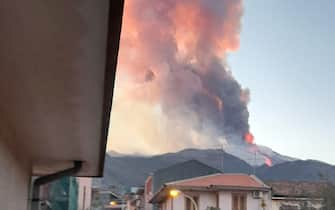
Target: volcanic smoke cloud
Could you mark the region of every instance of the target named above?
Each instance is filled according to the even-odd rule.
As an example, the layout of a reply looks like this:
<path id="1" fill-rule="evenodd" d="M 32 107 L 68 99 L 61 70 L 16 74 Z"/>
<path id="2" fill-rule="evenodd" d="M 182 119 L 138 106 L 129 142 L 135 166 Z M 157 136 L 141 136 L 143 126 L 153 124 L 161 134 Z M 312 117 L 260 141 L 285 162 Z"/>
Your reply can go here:
<path id="1" fill-rule="evenodd" d="M 110 136 L 110 148 L 121 151 L 145 153 L 156 153 L 170 151 L 187 147 L 206 147 L 217 146 L 224 141 L 235 144 L 244 144 L 244 136 L 249 132 L 247 104 L 249 100 L 249 91 L 242 89 L 226 66 L 225 59 L 227 52 L 233 51 L 239 48 L 240 19 L 242 14 L 242 5 L 240 0 L 127 0 L 125 7 L 125 13 L 122 32 L 115 95 L 113 107 Z"/>

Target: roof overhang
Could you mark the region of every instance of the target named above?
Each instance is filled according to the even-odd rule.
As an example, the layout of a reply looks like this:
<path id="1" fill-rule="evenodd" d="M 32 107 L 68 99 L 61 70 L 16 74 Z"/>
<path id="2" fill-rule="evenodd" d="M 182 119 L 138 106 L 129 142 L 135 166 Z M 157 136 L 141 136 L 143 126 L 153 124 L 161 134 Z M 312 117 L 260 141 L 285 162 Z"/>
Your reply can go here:
<path id="1" fill-rule="evenodd" d="M 60 0 L 54 1 L 35 0 L 31 1 L 5 0 L 0 2 L 0 47 L 0 99 L 0 125 L 7 128 L 1 130 L 1 137 L 5 136 L 10 138 L 0 140 L 6 141 L 16 153 L 24 154 L 31 161 L 33 168 L 32 175 L 44 175 L 72 166 L 74 160 L 83 161 L 83 167 L 78 176 L 102 176 L 112 99 L 121 27 L 123 8 L 123 0 L 105 0 L 93 1 L 89 0 L 75 1 Z"/>

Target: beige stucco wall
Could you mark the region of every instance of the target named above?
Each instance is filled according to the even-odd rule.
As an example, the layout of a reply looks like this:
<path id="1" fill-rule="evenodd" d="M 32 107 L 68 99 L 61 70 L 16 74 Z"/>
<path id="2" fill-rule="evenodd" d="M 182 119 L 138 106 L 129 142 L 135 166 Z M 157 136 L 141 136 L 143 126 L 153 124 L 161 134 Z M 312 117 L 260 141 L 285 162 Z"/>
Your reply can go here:
<path id="1" fill-rule="evenodd" d="M 219 206 L 220 210 L 231 210 L 232 208 L 232 199 L 231 195 L 232 196 L 230 192 L 222 191 L 220 192 L 219 193 Z"/>
<path id="2" fill-rule="evenodd" d="M 263 198 L 264 199 L 256 199 L 252 197 L 252 193 L 250 191 L 247 196 L 247 206 L 252 210 L 271 210 L 271 194 L 269 193 L 264 193 Z M 264 200 L 265 206 L 266 204 L 265 208 L 261 208 L 262 200 Z"/>
<path id="3" fill-rule="evenodd" d="M 228 191 L 222 191 L 224 192 L 220 192 L 219 200 L 219 204 L 220 210 L 231 210 L 232 208 L 232 193 Z M 250 192 L 248 193 L 247 194 L 247 209 L 250 210 L 263 210 L 261 207 L 262 199 L 256 199 L 252 197 L 252 193 Z M 263 198 L 266 205 L 266 206 L 264 209 L 265 210 L 271 210 L 271 197 L 270 193 L 265 193 Z"/>
<path id="4" fill-rule="evenodd" d="M 216 202 L 217 197 L 215 192 L 196 192 L 191 193 L 189 192 L 186 194 L 198 196 L 199 198 L 199 210 L 206 210 L 208 206 L 209 207 L 216 207 Z M 271 207 L 272 206 L 271 201 L 271 197 L 270 193 L 266 193 L 263 198 L 265 203 L 266 203 L 266 207 L 263 209 L 261 206 L 262 199 L 256 199 L 252 197 L 252 195 L 251 190 L 247 195 L 247 209 L 250 210 L 272 210 Z M 171 205 L 172 203 L 171 198 L 168 198 L 165 202 L 162 207 L 163 210 L 185 210 L 185 200 L 183 196 L 179 196 L 173 199 L 173 205 Z M 232 210 L 232 193 L 229 191 L 222 191 L 220 192 L 219 193 L 219 206 L 220 210 Z"/>
<path id="5" fill-rule="evenodd" d="M 171 199 L 173 198 L 168 198 L 167 202 L 166 200 L 166 206 L 165 204 L 166 209 L 164 210 L 184 210 L 185 206 L 185 204 L 184 197 L 182 196 L 178 196 L 178 197 Z"/>
<path id="6" fill-rule="evenodd" d="M 30 180 L 31 174 L 31 167 L 29 162 L 25 156 L 20 152 L 19 145 L 17 145 L 17 149 L 8 145 L 4 143 L 3 137 L 0 132 L 0 210 L 23 210 L 28 209 L 29 200 L 28 200 Z"/>
<path id="7" fill-rule="evenodd" d="M 204 192 L 200 194 L 199 199 L 199 210 L 206 210 L 208 206 L 209 207 L 216 207 L 217 203 L 217 198 L 216 193 L 206 192 Z"/>

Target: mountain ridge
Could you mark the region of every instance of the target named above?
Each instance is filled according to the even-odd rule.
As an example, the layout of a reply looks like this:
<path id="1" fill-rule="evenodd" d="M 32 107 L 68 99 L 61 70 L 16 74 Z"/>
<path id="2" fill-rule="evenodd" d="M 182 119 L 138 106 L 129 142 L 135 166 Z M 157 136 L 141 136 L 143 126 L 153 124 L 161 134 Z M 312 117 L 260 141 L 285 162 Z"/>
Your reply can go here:
<path id="1" fill-rule="evenodd" d="M 253 144 L 255 145 L 241 144 L 232 144 L 223 148 L 209 148 L 205 149 L 191 148 L 186 148 L 176 152 L 180 152 L 196 150 L 222 150 L 227 153 L 232 155 L 246 162 L 250 165 L 254 165 L 259 166 L 263 165 L 265 162 L 265 156 L 271 159 L 273 164 L 276 164 L 288 161 L 293 161 L 298 159 L 277 153 L 270 148 L 265 146 L 259 145 Z M 148 155 L 137 153 L 128 154 L 124 154 L 111 150 L 106 152 L 112 156 L 126 156 L 147 157 L 151 157 L 163 155 L 168 155 L 174 152 L 169 152 L 160 154 L 152 155 Z"/>
<path id="2" fill-rule="evenodd" d="M 322 176 L 328 178 L 335 183 L 335 166 L 320 161 L 312 160 L 300 160 L 288 161 L 276 164 L 271 167 L 264 165 L 256 167 L 253 167 L 245 161 L 238 158 L 219 149 L 194 149 L 185 149 L 175 153 L 167 153 L 159 155 L 150 156 L 130 155 L 126 155 L 118 153 L 106 154 L 104 178 L 94 179 L 93 185 L 97 187 L 104 187 L 113 186 L 121 190 L 125 190 L 133 186 L 143 186 L 147 176 L 159 169 L 167 167 L 171 165 L 193 159 L 223 171 L 225 173 L 240 173 L 253 174 L 255 171 L 257 176 L 263 180 L 307 181 L 318 181 L 322 179 Z"/>

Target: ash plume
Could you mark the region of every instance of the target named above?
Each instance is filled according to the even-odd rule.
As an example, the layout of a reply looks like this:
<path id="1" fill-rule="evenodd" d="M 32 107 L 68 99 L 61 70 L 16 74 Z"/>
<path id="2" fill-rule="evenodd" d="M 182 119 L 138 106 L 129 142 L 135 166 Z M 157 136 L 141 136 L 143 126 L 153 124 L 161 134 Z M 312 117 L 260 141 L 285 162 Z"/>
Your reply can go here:
<path id="1" fill-rule="evenodd" d="M 111 146 L 120 150 L 127 148 L 133 152 L 154 153 L 169 151 L 186 147 L 198 147 L 218 145 L 220 139 L 225 139 L 229 142 L 240 144 L 244 142 L 244 135 L 249 132 L 247 104 L 249 100 L 249 90 L 243 90 L 226 66 L 226 54 L 239 48 L 240 19 L 242 15 L 242 5 L 241 0 L 168 0 L 161 1 L 150 0 L 128 0 L 126 4 L 119 58 L 116 86 L 111 125 Z M 123 145 L 125 140 L 134 141 L 137 145 Z"/>

